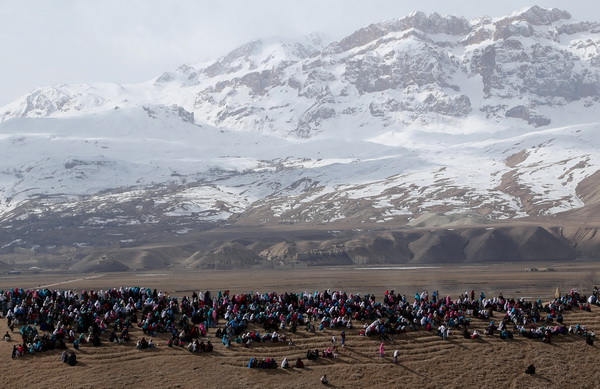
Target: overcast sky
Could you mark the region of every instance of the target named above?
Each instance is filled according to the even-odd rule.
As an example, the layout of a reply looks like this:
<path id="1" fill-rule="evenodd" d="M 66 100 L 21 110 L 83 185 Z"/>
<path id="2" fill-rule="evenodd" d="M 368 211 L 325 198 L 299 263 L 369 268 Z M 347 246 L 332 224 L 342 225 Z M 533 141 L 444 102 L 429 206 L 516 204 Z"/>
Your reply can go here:
<path id="1" fill-rule="evenodd" d="M 224 55 L 230 50 L 253 39 L 262 37 L 279 36 L 293 38 L 317 31 L 337 40 L 368 24 L 403 16 L 412 11 L 460 15 L 470 18 L 483 15 L 502 16 L 515 10 L 535 4 L 544 7 L 555 7 L 569 11 L 575 19 L 600 21 L 600 2 L 596 0 L 577 0 L 570 2 L 562 0 L 539 0 L 535 3 L 518 0 L 491 1 L 487 0 L 382 0 L 376 1 L 354 0 L 117 0 L 90 1 L 80 0 L 0 0 L 0 106 L 24 95 L 35 87 L 68 83 L 108 82 L 135 83 L 146 81 L 166 71 L 173 70 L 183 63 L 194 63 Z"/>

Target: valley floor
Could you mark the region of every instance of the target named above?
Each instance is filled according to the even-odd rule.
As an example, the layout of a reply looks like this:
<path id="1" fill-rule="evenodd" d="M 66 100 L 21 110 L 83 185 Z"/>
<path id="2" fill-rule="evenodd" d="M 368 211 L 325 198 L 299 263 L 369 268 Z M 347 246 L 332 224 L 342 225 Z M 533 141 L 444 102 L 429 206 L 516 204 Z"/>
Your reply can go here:
<path id="1" fill-rule="evenodd" d="M 332 267 L 320 266 L 280 270 L 274 269 L 241 269 L 226 271 L 202 270 L 162 270 L 79 274 L 55 272 L 41 272 L 36 274 L 0 275 L 0 289 L 18 288 L 31 289 L 42 288 L 79 291 L 92 289 L 97 290 L 123 286 L 139 286 L 162 290 L 173 296 L 189 295 L 194 291 L 209 291 L 229 290 L 233 293 L 264 292 L 293 292 L 323 290 L 343 290 L 349 293 L 370 293 L 382 296 L 386 289 L 413 296 L 415 292 L 439 290 L 442 295 L 449 294 L 453 296 L 471 289 L 482 291 L 491 296 L 501 293 L 507 296 L 539 298 L 552 298 L 557 287 L 564 291 L 574 288 L 583 290 L 592 288 L 595 282 L 600 285 L 600 262 L 522 262 L 497 264 L 435 264 L 415 265 L 347 266 Z M 540 271 L 525 271 L 532 268 Z"/>

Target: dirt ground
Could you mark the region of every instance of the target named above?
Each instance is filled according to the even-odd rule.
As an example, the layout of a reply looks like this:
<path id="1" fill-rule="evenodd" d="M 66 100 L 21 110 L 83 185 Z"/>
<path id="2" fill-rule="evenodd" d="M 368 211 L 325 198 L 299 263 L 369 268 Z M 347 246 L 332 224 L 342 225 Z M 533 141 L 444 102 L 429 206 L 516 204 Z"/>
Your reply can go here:
<path id="1" fill-rule="evenodd" d="M 15 288 L 34 289 L 44 287 L 63 290 L 68 289 L 76 291 L 93 289 L 98 290 L 121 286 L 139 286 L 162 290 L 174 296 L 190 295 L 192 291 L 209 290 L 213 291 L 229 289 L 232 293 L 265 292 L 293 292 L 323 290 L 343 290 L 349 293 L 372 293 L 382 295 L 387 289 L 413 296 L 416 291 L 437 290 L 444 295 L 455 295 L 473 289 L 479 290 L 491 295 L 503 294 L 518 297 L 551 298 L 557 286 L 563 290 L 573 288 L 591 288 L 595 282 L 600 283 L 600 262 L 533 262 L 500 264 L 468 265 L 427 264 L 421 267 L 395 266 L 369 267 L 309 267 L 284 270 L 262 269 L 246 269 L 225 271 L 203 270 L 174 271 L 162 270 L 146 272 L 98 273 L 77 274 L 55 273 L 22 274 L 9 276 L 0 276 L 0 289 Z M 529 268 L 546 269 L 551 268 L 555 271 L 525 272 Z"/>
<path id="2" fill-rule="evenodd" d="M 73 388 L 123 388 L 127 387 L 166 388 L 301 388 L 320 386 L 319 378 L 326 373 L 333 388 L 597 388 L 600 377 L 597 361 L 600 355 L 597 345 L 587 346 L 580 335 L 554 336 L 552 344 L 519 337 L 507 342 L 491 336 L 478 341 L 467 339 L 454 332 L 446 342 L 433 333 L 419 331 L 396 335 L 385 341 L 386 353 L 384 358 L 377 356 L 379 339 L 358 336 L 359 322 L 347 334 L 347 348 L 340 349 L 338 359 L 305 360 L 306 350 L 327 348 L 333 335 L 339 338 L 340 329 L 309 333 L 301 327 L 296 334 L 282 332 L 292 338 L 293 343 L 254 343 L 249 349 L 236 344 L 229 349 L 223 348 L 211 328 L 207 337 L 216 345 L 213 353 L 193 354 L 179 347 L 170 348 L 165 345 L 166 335 L 159 335 L 156 350 L 136 350 L 133 344 L 141 335 L 137 328 L 132 332 L 132 342 L 124 345 L 114 345 L 105 340 L 100 348 L 84 344 L 78 352 L 78 365 L 71 367 L 60 362 L 60 351 L 50 351 L 15 359 L 10 358 L 12 347 L 20 338 L 15 331 L 12 342 L 0 341 L 0 355 L 4 355 L 4 372 L 0 376 L 0 387 Z M 84 274 L 25 274 L 0 278 L 0 289 L 19 287 L 82 290 L 134 285 L 160 289 L 174 296 L 190 295 L 193 290 L 229 290 L 233 293 L 255 291 L 295 292 L 333 289 L 356 293 L 373 293 L 380 298 L 387 289 L 413 296 L 416 291 L 437 290 L 442 294 L 454 296 L 472 289 L 490 296 L 501 293 L 505 296 L 550 299 L 558 286 L 564 291 L 574 287 L 587 294 L 598 279 L 600 263 L 582 262 L 566 264 L 545 263 L 474 266 L 434 266 L 417 269 L 392 268 L 309 268 L 284 271 L 270 270 L 132 273 Z M 274 357 L 278 363 L 286 356 L 290 362 L 302 356 L 306 368 L 262 370 L 244 367 L 251 357 L 261 358 Z M 597 332 L 600 328 L 600 307 L 593 306 L 592 312 L 578 311 L 565 313 L 565 325 L 583 324 Z M 488 323 L 473 318 L 473 326 L 482 332 Z M 524 272 L 527 267 L 545 268 L 552 267 L 555 271 Z M 400 354 L 399 365 L 391 364 L 392 353 L 397 349 Z M 530 376 L 523 372 L 533 362 L 538 373 Z M 7 331 L 5 319 L 0 319 L 0 333 Z"/>

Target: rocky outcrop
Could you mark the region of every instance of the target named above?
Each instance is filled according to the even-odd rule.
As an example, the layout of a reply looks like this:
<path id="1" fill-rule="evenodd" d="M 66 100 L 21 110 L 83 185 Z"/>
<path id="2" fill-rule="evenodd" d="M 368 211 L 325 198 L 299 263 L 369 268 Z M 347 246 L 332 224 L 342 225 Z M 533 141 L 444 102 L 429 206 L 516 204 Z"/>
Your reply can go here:
<path id="1" fill-rule="evenodd" d="M 413 29 L 418 30 L 426 34 L 445 34 L 458 36 L 469 33 L 470 29 L 469 23 L 466 19 L 454 16 L 444 16 L 434 13 L 428 16 L 422 12 L 416 12 L 405 17 L 378 24 L 373 24 L 367 27 L 360 29 L 337 43 L 330 45 L 325 51 L 335 53 L 339 53 L 363 46 L 373 41 L 392 33 L 405 31 Z"/>
<path id="2" fill-rule="evenodd" d="M 517 118 L 525 120 L 528 124 L 532 124 L 536 127 L 545 126 L 550 124 L 550 119 L 545 118 L 541 116 L 531 114 L 528 108 L 522 105 L 520 105 L 511 108 L 505 112 L 505 116 L 508 117 Z"/>

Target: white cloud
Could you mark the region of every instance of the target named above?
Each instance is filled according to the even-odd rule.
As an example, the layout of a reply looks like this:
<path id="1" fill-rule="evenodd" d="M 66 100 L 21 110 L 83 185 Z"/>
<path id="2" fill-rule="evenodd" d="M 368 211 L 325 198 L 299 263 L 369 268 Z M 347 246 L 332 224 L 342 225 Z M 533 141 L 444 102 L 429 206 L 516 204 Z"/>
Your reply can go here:
<path id="1" fill-rule="evenodd" d="M 0 105 L 6 104 L 37 86 L 67 83 L 110 81 L 125 83 L 142 82 L 180 65 L 217 57 L 236 47 L 253 39 L 270 36 L 296 37 L 313 32 L 322 32 L 334 39 L 339 39 L 359 28 L 375 22 L 400 17 L 417 10 L 461 15 L 470 18 L 481 15 L 500 16 L 531 4 L 520 0 L 506 0 L 501 2 L 477 1 L 452 2 L 437 0 L 413 1 L 381 0 L 374 2 L 359 0 L 302 1 L 248 0 L 181 0 L 175 1 L 139 0 L 127 1 L 111 0 L 99 2 L 34 0 L 26 2 L 14 1 L 0 1 L 0 51 L 3 59 L 0 63 Z M 562 0 L 537 1 L 541 7 L 555 7 L 568 10 L 575 18 L 583 20 L 600 20 L 600 9 L 596 0 L 579 0 L 566 5 Z"/>

